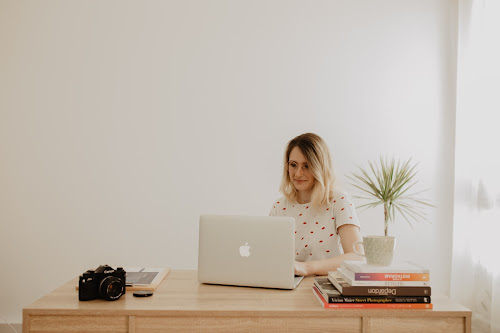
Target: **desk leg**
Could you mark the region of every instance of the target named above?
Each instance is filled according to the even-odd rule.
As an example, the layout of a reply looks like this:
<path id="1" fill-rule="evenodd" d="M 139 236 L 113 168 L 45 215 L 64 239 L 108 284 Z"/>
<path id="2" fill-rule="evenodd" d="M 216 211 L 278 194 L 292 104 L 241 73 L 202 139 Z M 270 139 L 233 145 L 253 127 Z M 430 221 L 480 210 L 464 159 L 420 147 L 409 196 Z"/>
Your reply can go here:
<path id="1" fill-rule="evenodd" d="M 22 332 L 27 333 L 29 333 L 31 328 L 30 327 L 30 316 L 28 314 L 24 313 L 23 314 L 23 319 L 22 328 Z"/>
<path id="2" fill-rule="evenodd" d="M 136 327 L 135 322 L 135 316 L 129 316 L 128 327 L 128 333 L 134 333 L 136 332 L 135 325 Z"/>
<path id="3" fill-rule="evenodd" d="M 467 333 L 471 333 L 471 317 L 470 315 L 465 317 L 465 332 Z"/>

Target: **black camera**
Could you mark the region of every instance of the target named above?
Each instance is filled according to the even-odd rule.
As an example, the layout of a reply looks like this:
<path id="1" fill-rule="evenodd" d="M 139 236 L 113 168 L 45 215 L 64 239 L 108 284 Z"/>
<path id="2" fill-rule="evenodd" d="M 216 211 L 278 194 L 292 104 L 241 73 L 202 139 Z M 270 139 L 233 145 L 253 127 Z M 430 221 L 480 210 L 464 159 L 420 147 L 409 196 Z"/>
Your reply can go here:
<path id="1" fill-rule="evenodd" d="M 119 267 L 115 270 L 107 265 L 101 265 L 95 270 L 88 270 L 79 277 L 79 301 L 85 301 L 97 299 L 103 299 L 112 301 L 120 298 L 125 293 L 126 279 L 126 271 L 121 267 Z"/>

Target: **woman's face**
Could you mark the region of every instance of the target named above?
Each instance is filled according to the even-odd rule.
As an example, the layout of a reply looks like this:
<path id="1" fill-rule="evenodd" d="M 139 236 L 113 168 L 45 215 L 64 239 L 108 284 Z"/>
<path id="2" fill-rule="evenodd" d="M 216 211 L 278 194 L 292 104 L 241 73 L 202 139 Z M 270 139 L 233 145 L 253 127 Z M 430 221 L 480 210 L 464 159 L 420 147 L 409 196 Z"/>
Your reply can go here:
<path id="1" fill-rule="evenodd" d="M 309 168 L 309 163 L 303 154 L 299 147 L 295 146 L 291 151 L 288 160 L 288 168 L 289 176 L 295 188 L 299 191 L 312 191 L 315 180 Z"/>

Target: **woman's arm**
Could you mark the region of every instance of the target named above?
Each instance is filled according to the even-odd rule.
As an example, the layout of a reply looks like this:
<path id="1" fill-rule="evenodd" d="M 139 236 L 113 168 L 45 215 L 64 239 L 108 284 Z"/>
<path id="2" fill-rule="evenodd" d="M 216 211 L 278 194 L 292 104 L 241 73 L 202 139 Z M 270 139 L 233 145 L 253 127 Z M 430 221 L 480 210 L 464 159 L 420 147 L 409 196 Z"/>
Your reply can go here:
<path id="1" fill-rule="evenodd" d="M 337 229 L 339 234 L 344 253 L 338 256 L 331 258 L 317 261 L 299 262 L 295 261 L 295 275 L 307 276 L 310 275 L 328 275 L 328 271 L 334 271 L 341 265 L 344 260 L 362 260 L 364 258 L 354 253 L 353 249 L 353 245 L 356 241 L 360 241 L 362 240 L 357 226 L 350 224 L 346 224 L 341 226 Z M 356 250 L 360 253 L 360 248 Z"/>

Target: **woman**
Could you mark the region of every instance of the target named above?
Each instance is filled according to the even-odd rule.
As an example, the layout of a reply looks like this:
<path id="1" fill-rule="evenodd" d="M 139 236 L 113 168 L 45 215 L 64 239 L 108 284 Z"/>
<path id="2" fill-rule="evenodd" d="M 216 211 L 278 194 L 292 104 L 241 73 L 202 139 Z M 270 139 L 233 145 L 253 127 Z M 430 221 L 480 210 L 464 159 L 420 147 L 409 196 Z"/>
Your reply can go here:
<path id="1" fill-rule="evenodd" d="M 303 276 L 314 275 L 327 275 L 329 271 L 335 271 L 344 260 L 363 260 L 353 252 L 353 243 L 361 239 L 359 231 L 360 225 L 352 202 L 347 193 L 333 190 L 334 179 L 330 154 L 327 145 L 317 134 L 307 133 L 296 137 L 289 142 L 284 157 L 283 175 L 280 190 L 285 195 L 274 202 L 270 216 L 291 216 L 295 218 L 295 247 L 296 251 L 295 274 Z"/>

